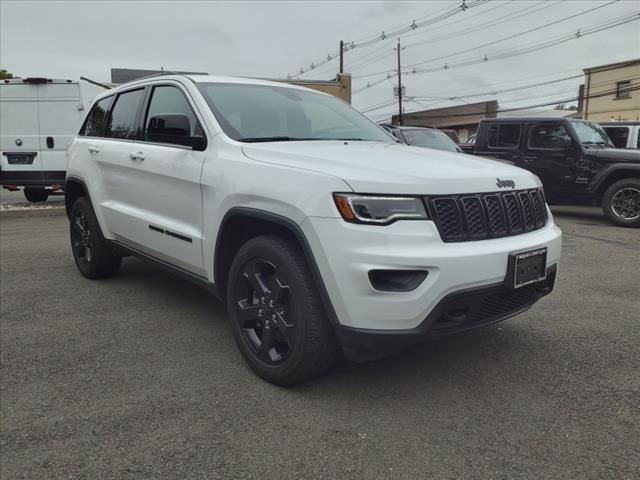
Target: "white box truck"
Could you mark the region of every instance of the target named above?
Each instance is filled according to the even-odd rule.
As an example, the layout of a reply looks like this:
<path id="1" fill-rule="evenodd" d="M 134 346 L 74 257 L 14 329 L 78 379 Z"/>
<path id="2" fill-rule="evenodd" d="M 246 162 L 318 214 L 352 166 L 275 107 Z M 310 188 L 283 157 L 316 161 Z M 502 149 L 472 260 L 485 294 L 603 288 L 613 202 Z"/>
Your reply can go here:
<path id="1" fill-rule="evenodd" d="M 66 159 L 66 150 L 70 142 L 77 133 L 86 112 L 97 94 L 104 91 L 106 87 L 81 80 L 52 79 L 39 77 L 10 79 L 0 81 L 0 185 L 9 190 L 23 189 L 26 199 L 33 202 L 45 201 L 50 194 L 61 193 L 65 181 Z"/>

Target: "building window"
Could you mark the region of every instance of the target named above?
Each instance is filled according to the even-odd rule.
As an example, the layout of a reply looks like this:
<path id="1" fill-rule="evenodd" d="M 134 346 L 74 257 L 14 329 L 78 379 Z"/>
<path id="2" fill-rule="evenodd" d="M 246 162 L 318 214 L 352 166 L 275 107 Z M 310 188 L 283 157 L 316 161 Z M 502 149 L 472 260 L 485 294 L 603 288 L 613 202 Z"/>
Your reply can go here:
<path id="1" fill-rule="evenodd" d="M 631 82 L 629 80 L 625 81 L 617 82 L 616 89 L 616 98 L 619 99 L 626 99 L 631 97 L 631 93 L 630 86 Z"/>

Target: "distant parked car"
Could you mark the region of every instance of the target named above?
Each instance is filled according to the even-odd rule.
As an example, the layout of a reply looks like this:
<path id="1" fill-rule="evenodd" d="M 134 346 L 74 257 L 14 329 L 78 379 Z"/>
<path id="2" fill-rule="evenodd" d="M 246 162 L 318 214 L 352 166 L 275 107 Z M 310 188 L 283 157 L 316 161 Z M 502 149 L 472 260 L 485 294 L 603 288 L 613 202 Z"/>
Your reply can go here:
<path id="1" fill-rule="evenodd" d="M 393 124 L 382 124 L 382 126 L 401 142 L 409 145 L 461 153 L 462 151 L 448 135 L 439 129 L 418 127 L 391 125 Z"/>
<path id="2" fill-rule="evenodd" d="M 445 133 L 454 143 L 459 144 L 461 143 L 458 134 L 456 130 L 452 129 L 438 129 L 441 131 Z"/>
<path id="3" fill-rule="evenodd" d="M 475 146 L 475 142 L 477 134 L 475 133 L 470 136 L 469 137 L 466 142 L 457 144 L 462 150 L 463 152 L 468 153 L 473 153 L 474 151 Z"/>
<path id="4" fill-rule="evenodd" d="M 600 124 L 607 134 L 616 148 L 635 149 L 640 149 L 640 122 L 602 122 Z"/>

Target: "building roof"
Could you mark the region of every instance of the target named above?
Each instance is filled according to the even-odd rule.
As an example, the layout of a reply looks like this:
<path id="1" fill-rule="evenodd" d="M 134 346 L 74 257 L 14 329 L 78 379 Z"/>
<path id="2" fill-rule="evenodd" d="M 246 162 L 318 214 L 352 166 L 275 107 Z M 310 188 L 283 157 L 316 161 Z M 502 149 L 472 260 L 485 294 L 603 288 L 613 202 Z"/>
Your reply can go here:
<path id="1" fill-rule="evenodd" d="M 517 110 L 511 110 L 502 112 L 498 111 L 497 118 L 503 118 L 524 117 L 529 118 L 533 117 L 538 118 L 565 118 L 573 116 L 579 113 L 577 110 L 567 110 L 545 109 L 521 109 Z"/>
<path id="2" fill-rule="evenodd" d="M 481 102 L 427 110 L 408 113 L 403 115 L 403 121 L 404 125 L 411 126 L 434 127 L 438 128 L 451 127 L 473 124 L 477 124 L 484 118 L 495 118 L 498 107 L 498 102 L 494 100 L 491 101 Z M 392 119 L 393 124 L 398 121 L 398 116 L 394 115 Z"/>
<path id="3" fill-rule="evenodd" d="M 207 75 L 207 72 L 169 72 L 161 70 L 132 69 L 121 68 L 111 68 L 111 83 L 116 84 L 121 84 L 145 77 L 165 72 L 167 73 L 186 74 L 202 74 Z"/>
<path id="4" fill-rule="evenodd" d="M 611 70 L 623 67 L 640 64 L 640 58 L 634 59 L 621 62 L 614 63 L 597 66 L 586 68 L 582 70 L 586 73 L 597 71 L 602 71 Z"/>

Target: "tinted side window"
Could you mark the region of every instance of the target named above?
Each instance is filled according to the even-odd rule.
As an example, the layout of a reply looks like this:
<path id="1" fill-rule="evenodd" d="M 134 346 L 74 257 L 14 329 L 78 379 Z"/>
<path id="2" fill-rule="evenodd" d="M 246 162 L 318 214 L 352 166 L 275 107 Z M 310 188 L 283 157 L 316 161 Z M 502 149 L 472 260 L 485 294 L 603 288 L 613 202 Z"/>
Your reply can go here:
<path id="1" fill-rule="evenodd" d="M 144 89 L 139 89 L 119 94 L 111 111 L 109 124 L 107 130 L 107 137 L 126 139 L 135 139 L 139 138 L 139 133 L 136 122 L 138 112 L 144 93 Z"/>
<path id="2" fill-rule="evenodd" d="M 604 127 L 604 129 L 616 148 L 626 148 L 629 134 L 629 127 Z"/>
<path id="3" fill-rule="evenodd" d="M 158 141 L 167 142 L 167 135 L 190 136 L 204 136 L 199 123 L 183 92 L 176 87 L 170 86 L 155 86 L 153 90 L 145 121 L 144 140 L 149 141 Z"/>
<path id="4" fill-rule="evenodd" d="M 94 104 L 79 134 L 82 136 L 86 136 L 101 137 L 105 135 L 107 120 L 108 109 L 113 97 L 109 96 L 101 100 Z"/>
<path id="5" fill-rule="evenodd" d="M 488 146 L 495 148 L 518 148 L 520 143 L 521 128 L 521 124 L 497 124 L 490 127 L 488 135 Z"/>
<path id="6" fill-rule="evenodd" d="M 562 149 L 571 144 L 571 138 L 563 125 L 559 124 L 544 124 L 534 126 L 530 129 L 529 134 L 528 147 L 534 149 Z"/>

